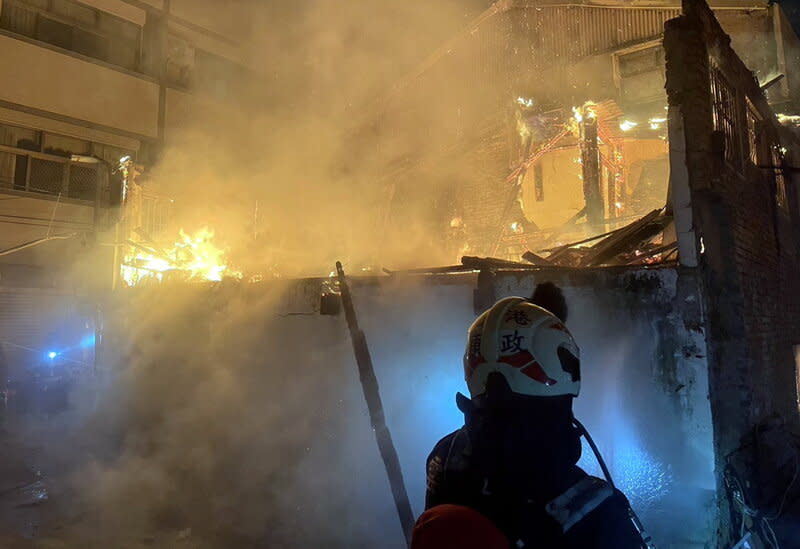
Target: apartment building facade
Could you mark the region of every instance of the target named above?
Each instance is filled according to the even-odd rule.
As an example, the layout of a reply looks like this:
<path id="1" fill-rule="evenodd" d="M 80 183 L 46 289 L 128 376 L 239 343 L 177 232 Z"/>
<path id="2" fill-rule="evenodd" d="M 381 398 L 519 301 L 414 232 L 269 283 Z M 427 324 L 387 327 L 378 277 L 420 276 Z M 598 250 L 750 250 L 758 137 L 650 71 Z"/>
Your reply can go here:
<path id="1" fill-rule="evenodd" d="M 95 317 L 91 297 L 112 287 L 118 274 L 118 249 L 121 237 L 116 229 L 126 191 L 126 173 L 152 165 L 160 150 L 199 114 L 227 101 L 235 91 L 231 84 L 245 74 L 245 2 L 218 2 L 203 0 L 0 0 L 0 195 L 0 339 L 9 363 L 23 363 L 42 353 L 56 333 L 94 331 Z M 166 212 L 164 199 L 144 194 L 142 208 L 150 225 L 162 223 Z"/>

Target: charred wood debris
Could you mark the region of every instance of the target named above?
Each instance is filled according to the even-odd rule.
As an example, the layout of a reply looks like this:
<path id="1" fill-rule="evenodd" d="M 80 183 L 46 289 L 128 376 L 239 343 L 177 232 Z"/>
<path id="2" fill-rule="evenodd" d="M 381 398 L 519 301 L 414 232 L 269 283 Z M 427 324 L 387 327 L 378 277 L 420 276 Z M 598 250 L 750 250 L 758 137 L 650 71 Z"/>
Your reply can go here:
<path id="1" fill-rule="evenodd" d="M 525 251 L 519 261 L 490 257 L 463 256 L 459 265 L 431 268 L 422 268 L 399 271 L 383 269 L 386 274 L 433 274 L 502 269 L 507 270 L 527 270 L 543 268 L 585 268 L 609 266 L 639 266 L 671 264 L 677 261 L 677 241 L 667 237 L 673 226 L 673 219 L 665 207 L 650 212 L 634 222 L 611 231 L 586 238 L 581 240 L 534 251 Z"/>

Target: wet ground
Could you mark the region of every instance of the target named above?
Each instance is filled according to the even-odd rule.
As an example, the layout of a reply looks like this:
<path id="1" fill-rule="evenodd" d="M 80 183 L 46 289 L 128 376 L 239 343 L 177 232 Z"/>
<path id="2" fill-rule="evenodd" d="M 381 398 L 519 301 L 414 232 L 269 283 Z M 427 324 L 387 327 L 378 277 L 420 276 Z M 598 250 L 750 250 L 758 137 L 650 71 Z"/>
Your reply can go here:
<path id="1" fill-rule="evenodd" d="M 49 421 L 41 419 L 4 427 L 0 432 L 0 549 L 146 549 L 175 548 L 179 549 L 244 548 L 258 547 L 251 540 L 231 539 L 213 532 L 200 532 L 189 527 L 167 525 L 159 532 L 120 533 L 112 536 L 89 514 L 78 496 L 71 472 L 74 468 L 75 450 L 62 453 L 65 444 L 77 443 L 79 439 L 65 440 L 74 435 L 62 419 Z"/>
<path id="2" fill-rule="evenodd" d="M 92 532 L 95 528 L 77 496 L 71 477 L 75 457 L 81 453 L 75 450 L 68 415 L 56 418 L 11 418 L 0 431 L 0 549 L 48 549 L 65 548 L 108 549 L 108 540 L 93 539 Z M 132 549 L 162 547 L 180 547 L 193 548 L 201 546 L 193 539 L 190 528 L 181 531 L 135 536 L 129 540 L 114 540 L 113 547 L 121 549 Z M 69 452 L 63 451 L 67 445 L 73 445 Z"/>

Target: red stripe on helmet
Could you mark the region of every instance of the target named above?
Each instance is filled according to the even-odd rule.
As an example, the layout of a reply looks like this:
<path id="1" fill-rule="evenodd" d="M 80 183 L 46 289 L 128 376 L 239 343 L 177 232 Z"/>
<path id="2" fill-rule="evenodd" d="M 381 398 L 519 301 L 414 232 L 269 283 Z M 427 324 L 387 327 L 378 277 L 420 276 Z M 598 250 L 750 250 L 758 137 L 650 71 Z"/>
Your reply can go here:
<path id="1" fill-rule="evenodd" d="M 538 362 L 534 361 L 531 365 L 522 370 L 522 373 L 538 382 L 550 387 L 558 382 L 547 375 L 542 367 Z"/>
<path id="2" fill-rule="evenodd" d="M 498 362 L 506 363 L 515 368 L 521 369 L 522 373 L 534 380 L 550 387 L 558 382 L 547 375 L 542 367 L 535 359 L 529 351 L 522 351 L 512 355 L 504 356 L 498 359 Z"/>
<path id="3" fill-rule="evenodd" d="M 470 356 L 465 365 L 465 379 L 469 379 L 472 375 L 477 367 L 487 362 L 481 355 L 474 355 Z"/>
<path id="4" fill-rule="evenodd" d="M 498 362 L 502 362 L 510 365 L 516 368 L 521 368 L 532 362 L 536 361 L 533 356 L 529 351 L 525 350 L 526 351 L 521 351 L 514 354 L 501 357 L 498 360 Z"/>

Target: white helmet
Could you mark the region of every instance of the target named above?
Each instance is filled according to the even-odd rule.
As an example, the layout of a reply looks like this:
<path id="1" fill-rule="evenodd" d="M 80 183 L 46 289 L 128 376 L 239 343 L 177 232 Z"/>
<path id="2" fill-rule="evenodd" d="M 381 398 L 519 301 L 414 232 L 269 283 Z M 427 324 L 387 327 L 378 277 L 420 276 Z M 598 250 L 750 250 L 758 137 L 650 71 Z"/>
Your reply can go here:
<path id="1" fill-rule="evenodd" d="M 558 318 L 548 311 L 520 297 L 510 297 L 501 300 L 479 316 L 469 329 L 464 361 L 465 378 L 472 398 L 485 393 L 488 376 L 496 371 L 505 378 L 511 390 L 517 394 L 542 397 L 567 395 L 578 396 L 580 387 L 580 370 L 579 349 L 570 332 Z"/>

